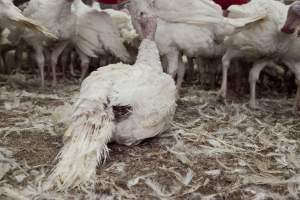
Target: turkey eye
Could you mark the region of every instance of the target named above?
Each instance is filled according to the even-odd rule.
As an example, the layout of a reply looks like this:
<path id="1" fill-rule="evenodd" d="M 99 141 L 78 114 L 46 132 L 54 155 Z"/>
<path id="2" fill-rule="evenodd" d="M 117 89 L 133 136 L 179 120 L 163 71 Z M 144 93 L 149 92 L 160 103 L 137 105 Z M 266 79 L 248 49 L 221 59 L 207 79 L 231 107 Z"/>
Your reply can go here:
<path id="1" fill-rule="evenodd" d="M 143 11 L 142 13 L 141 11 L 140 16 L 143 17 L 145 13 Z"/>

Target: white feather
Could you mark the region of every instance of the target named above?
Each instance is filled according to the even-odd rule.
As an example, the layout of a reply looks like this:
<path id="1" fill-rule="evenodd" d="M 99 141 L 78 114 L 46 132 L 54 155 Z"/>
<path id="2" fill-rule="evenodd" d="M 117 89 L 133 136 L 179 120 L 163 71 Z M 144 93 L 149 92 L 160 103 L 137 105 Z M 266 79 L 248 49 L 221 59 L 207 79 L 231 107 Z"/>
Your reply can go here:
<path id="1" fill-rule="evenodd" d="M 139 49 L 139 55 L 137 61 L 133 66 L 120 63 L 100 68 L 85 79 L 81 87 L 80 95 L 75 107 L 71 124 L 65 136 L 70 138 L 61 151 L 58 157 L 59 161 L 49 179 L 50 185 L 55 185 L 62 190 L 69 188 L 91 185 L 95 182 L 95 174 L 97 165 L 101 160 L 106 158 L 107 152 L 107 144 L 110 140 L 127 145 L 137 144 L 146 138 L 153 137 L 169 128 L 170 124 L 175 112 L 176 87 L 172 78 L 168 75 L 163 73 L 161 64 L 160 64 L 158 51 L 154 42 L 148 40 L 144 40 Z M 128 117 L 119 121 L 114 119 L 114 115 L 112 111 L 114 106 L 129 106 L 131 109 Z"/>
<path id="2" fill-rule="evenodd" d="M 109 14 L 112 18 L 116 25 L 117 25 L 120 32 L 121 36 L 125 42 L 130 43 L 136 38 L 138 37 L 138 35 L 132 24 L 132 20 L 130 15 L 124 12 L 115 10 L 113 9 L 105 9 L 103 11 Z"/>
<path id="3" fill-rule="evenodd" d="M 88 99 L 84 100 L 81 100 L 79 105 L 77 104 L 72 118 L 72 122 L 65 135 L 70 137 L 69 141 L 65 144 L 57 158 L 58 162 L 50 176 L 47 183 L 47 187 L 54 185 L 57 185 L 60 190 L 63 190 L 67 188 L 82 187 L 89 187 L 95 184 L 96 168 L 100 162 L 106 160 L 108 152 L 107 144 L 111 137 L 114 128 L 113 119 L 113 115 L 111 109 L 106 110 L 103 106 L 105 102 Z"/>
<path id="4" fill-rule="evenodd" d="M 12 29 L 16 28 L 17 27 L 27 28 L 35 32 L 41 33 L 45 36 L 54 39 L 57 38 L 51 33 L 43 26 L 36 21 L 33 20 L 22 15 L 21 10 L 15 6 L 14 5 L 11 0 L 0 0 L 0 26 L 2 27 L 6 27 Z"/>
<path id="5" fill-rule="evenodd" d="M 97 54 L 104 54 L 104 52 L 108 52 L 121 59 L 122 61 L 129 62 L 131 58 L 126 49 L 124 45 L 116 25 L 108 14 L 102 11 L 99 11 L 88 6 L 87 6 L 79 0 L 75 0 L 75 1 L 72 5 L 72 12 L 77 18 L 75 28 L 75 32 L 73 33 L 72 40 L 76 47 L 80 49 L 82 52 L 91 57 L 96 57 Z"/>

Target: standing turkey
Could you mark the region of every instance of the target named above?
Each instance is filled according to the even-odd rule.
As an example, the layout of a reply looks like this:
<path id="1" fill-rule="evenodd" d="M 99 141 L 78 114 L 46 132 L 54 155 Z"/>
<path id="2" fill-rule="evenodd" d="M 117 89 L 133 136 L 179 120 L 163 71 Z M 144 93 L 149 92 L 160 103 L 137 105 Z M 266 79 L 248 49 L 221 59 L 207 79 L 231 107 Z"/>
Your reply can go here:
<path id="1" fill-rule="evenodd" d="M 273 0 L 252 0 L 248 3 L 240 6 L 233 6 L 229 7 L 229 17 L 239 17 L 256 15 L 259 13 L 266 16 L 263 20 L 253 24 L 246 29 L 225 39 L 226 51 L 222 59 L 223 67 L 222 83 L 220 91 L 220 96 L 226 99 L 228 78 L 227 76 L 232 60 L 237 59 L 249 60 L 254 61 L 249 75 L 250 91 L 250 97 L 249 106 L 252 108 L 257 108 L 256 99 L 256 83 L 259 78 L 260 72 L 267 66 L 275 66 L 277 62 L 283 63 L 295 73 L 296 79 L 300 79 L 300 74 L 297 65 L 300 60 L 298 62 L 298 54 L 296 50 L 300 47 L 296 33 L 290 34 L 286 34 L 281 32 L 285 22 L 289 7 L 280 2 Z M 300 81 L 298 83 L 300 86 Z"/>
<path id="2" fill-rule="evenodd" d="M 134 8 L 139 15 L 143 15 L 152 14 L 158 16 L 158 25 L 155 40 L 158 46 L 160 53 L 165 59 L 168 73 L 177 78 L 177 87 L 180 89 L 185 71 L 185 67 L 181 59 L 183 54 L 189 57 L 202 57 L 209 58 L 222 55 L 223 51 L 222 43 L 225 37 L 243 29 L 244 27 L 259 20 L 265 16 L 258 15 L 242 18 L 231 19 L 223 17 L 223 11 L 220 6 L 210 0 L 171 0 L 130 0 L 131 4 L 134 4 Z M 137 31 L 138 33 L 140 28 L 136 26 Z"/>
<path id="3" fill-rule="evenodd" d="M 45 57 L 43 53 L 44 48 L 47 47 L 52 49 L 51 56 L 51 65 L 53 77 L 53 85 L 56 86 L 56 66 L 58 58 L 66 47 L 70 44 L 74 46 L 81 60 L 81 65 L 82 71 L 81 80 L 84 78 L 88 70 L 90 57 L 95 57 L 102 55 L 112 54 L 124 62 L 130 62 L 131 58 L 122 42 L 120 35 L 116 26 L 111 18 L 107 13 L 99 11 L 88 6 L 83 3 L 82 0 L 65 0 L 57 1 L 31 0 L 28 6 L 24 11 L 24 15 L 41 22 L 50 30 L 56 34 L 59 40 L 58 42 L 54 43 L 43 38 L 38 38 L 31 34 L 24 34 L 21 36 L 28 44 L 34 48 L 35 54 L 35 59 L 40 69 L 42 82 L 42 87 L 44 87 L 44 73 Z"/>
<path id="4" fill-rule="evenodd" d="M 175 113 L 176 103 L 176 87 L 174 81 L 171 76 L 163 73 L 158 50 L 156 45 L 153 40 L 156 29 L 157 22 L 155 17 L 151 16 L 139 16 L 138 20 L 142 28 L 142 36 L 143 40 L 139 48 L 137 59 L 134 65 L 128 65 L 120 63 L 106 66 L 100 68 L 84 80 L 82 84 L 79 98 L 75 104 L 71 123 L 65 134 L 65 144 L 57 158 L 58 162 L 48 180 L 49 186 L 56 186 L 61 190 L 83 186 L 93 185 L 96 174 L 96 168 L 100 161 L 106 159 L 108 154 L 107 143 L 111 141 L 127 145 L 135 145 L 147 138 L 153 137 L 163 132 L 168 129 Z"/>
<path id="5" fill-rule="evenodd" d="M 300 43 L 300 39 L 297 38 L 290 46 L 288 51 L 287 51 L 283 57 L 283 60 L 286 60 L 285 64 L 291 68 L 291 69 L 295 74 L 295 78 L 297 86 L 297 90 L 294 107 L 298 112 L 300 109 L 300 62 L 299 53 Z M 300 22 L 300 3 L 299 1 L 295 1 L 289 8 L 286 20 L 283 27 L 282 27 L 281 31 L 287 34 L 296 35 L 294 34 L 298 35 L 297 31 L 299 30 Z"/>

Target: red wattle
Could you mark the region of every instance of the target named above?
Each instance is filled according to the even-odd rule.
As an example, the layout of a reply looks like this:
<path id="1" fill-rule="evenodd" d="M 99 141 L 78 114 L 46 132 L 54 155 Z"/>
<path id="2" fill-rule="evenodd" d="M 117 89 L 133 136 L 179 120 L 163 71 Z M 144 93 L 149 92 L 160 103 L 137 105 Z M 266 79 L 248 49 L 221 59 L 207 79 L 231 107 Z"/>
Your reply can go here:
<path id="1" fill-rule="evenodd" d="M 107 4 L 118 4 L 123 2 L 126 0 L 96 0 L 97 2 Z"/>
<path id="2" fill-rule="evenodd" d="M 219 4 L 222 8 L 224 10 L 228 9 L 231 5 L 240 5 L 245 4 L 249 2 L 249 0 L 214 0 L 215 3 Z"/>

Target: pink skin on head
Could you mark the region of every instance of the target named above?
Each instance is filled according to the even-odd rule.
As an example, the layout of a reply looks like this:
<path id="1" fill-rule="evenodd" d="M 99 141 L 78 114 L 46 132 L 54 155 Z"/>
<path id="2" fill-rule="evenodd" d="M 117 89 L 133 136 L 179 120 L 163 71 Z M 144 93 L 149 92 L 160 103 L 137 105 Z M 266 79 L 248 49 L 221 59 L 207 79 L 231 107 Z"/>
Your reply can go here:
<path id="1" fill-rule="evenodd" d="M 223 10 L 223 15 L 224 17 L 228 17 L 229 13 L 229 11 L 227 10 Z"/>
<path id="2" fill-rule="evenodd" d="M 152 0 L 132 0 L 128 5 L 127 7 L 132 17 L 132 21 L 135 28 L 137 32 L 141 39 L 149 39 L 153 40 L 155 34 L 157 22 L 157 18 L 152 12 L 152 11 L 154 7 L 154 1 Z"/>
<path id="3" fill-rule="evenodd" d="M 143 38 L 146 39 L 154 40 L 157 24 L 157 17 L 147 17 L 146 20 L 145 18 L 141 24 L 143 34 Z"/>
<path id="4" fill-rule="evenodd" d="M 283 32 L 289 34 L 293 34 L 297 28 L 300 24 L 300 2 L 296 2 L 290 6 L 287 17 L 286 21 L 284 25 L 281 30 Z"/>

